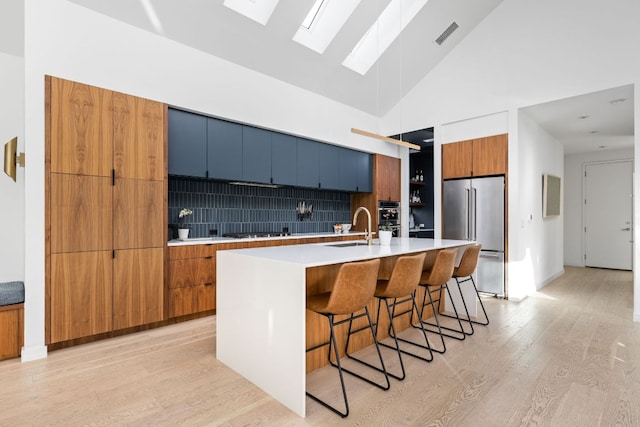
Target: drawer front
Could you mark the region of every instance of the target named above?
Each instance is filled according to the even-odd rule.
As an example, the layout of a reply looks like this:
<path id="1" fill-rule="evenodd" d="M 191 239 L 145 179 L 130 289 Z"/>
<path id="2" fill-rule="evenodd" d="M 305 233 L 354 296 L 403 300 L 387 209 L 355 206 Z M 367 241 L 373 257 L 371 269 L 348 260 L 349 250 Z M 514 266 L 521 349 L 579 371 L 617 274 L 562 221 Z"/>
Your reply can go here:
<path id="1" fill-rule="evenodd" d="M 170 260 L 169 283 L 170 289 L 200 285 L 211 284 L 215 284 L 216 276 L 216 263 L 215 256 L 211 256 L 204 258 L 198 258 Z"/>
<path id="2" fill-rule="evenodd" d="M 214 284 L 175 288 L 170 290 L 169 313 L 169 317 L 176 317 L 195 313 L 203 311 L 215 309 L 216 288 Z"/>
<path id="3" fill-rule="evenodd" d="M 207 244 L 203 244 L 201 245 L 171 246 L 168 248 L 169 258 L 171 260 L 197 258 L 212 256 L 215 256 L 216 251 L 219 245 Z"/>

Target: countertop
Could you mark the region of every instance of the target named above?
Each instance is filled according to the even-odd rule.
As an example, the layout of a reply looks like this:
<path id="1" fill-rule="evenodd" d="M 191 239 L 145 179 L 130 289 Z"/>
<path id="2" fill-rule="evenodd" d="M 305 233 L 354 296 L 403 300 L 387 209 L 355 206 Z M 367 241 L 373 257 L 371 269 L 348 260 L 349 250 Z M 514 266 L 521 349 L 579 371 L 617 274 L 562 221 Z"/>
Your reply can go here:
<path id="1" fill-rule="evenodd" d="M 232 243 L 261 241 L 296 239 L 319 238 L 324 238 L 346 236 L 363 236 L 363 240 L 366 233 L 362 232 L 337 233 L 331 232 L 324 232 L 322 233 L 309 233 L 293 234 L 286 236 L 260 237 L 256 238 L 241 238 L 219 237 L 197 238 L 192 238 L 185 240 L 175 239 L 168 241 L 168 246 L 182 246 L 187 245 L 210 244 Z"/>
<path id="2" fill-rule="evenodd" d="M 391 238 L 391 243 L 388 247 L 380 245 L 378 240 L 374 239 L 373 244 L 369 246 L 359 241 L 358 245 L 353 245 L 353 241 L 319 243 L 302 245 L 266 247 L 232 250 L 224 252 L 236 253 L 266 260 L 283 262 L 300 265 L 304 267 L 310 267 L 356 261 L 390 256 L 394 256 L 425 251 L 464 246 L 475 243 L 471 241 L 440 239 L 420 239 L 400 237 Z"/>

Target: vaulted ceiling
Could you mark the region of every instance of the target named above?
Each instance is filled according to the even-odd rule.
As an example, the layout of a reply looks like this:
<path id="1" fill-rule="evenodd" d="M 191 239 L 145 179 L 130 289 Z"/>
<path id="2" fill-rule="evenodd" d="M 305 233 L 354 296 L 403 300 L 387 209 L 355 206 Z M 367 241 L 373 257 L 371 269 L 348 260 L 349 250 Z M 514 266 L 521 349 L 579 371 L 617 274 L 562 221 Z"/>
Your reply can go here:
<path id="1" fill-rule="evenodd" d="M 391 1 L 399 3 L 399 8 L 410 8 L 414 0 L 361 0 L 323 53 L 318 53 L 296 42 L 293 38 L 316 0 L 279 0 L 265 26 L 225 6 L 223 0 L 69 0 L 75 3 L 229 61 L 381 117 L 402 98 L 503 0 L 429 0 L 419 11 L 366 74 L 362 75 L 341 64 Z M 458 27 L 441 46 L 434 41 L 455 21 Z M 239 0 L 252 7 L 264 0 Z M 325 0 L 325 2 L 340 2 L 345 0 Z"/>

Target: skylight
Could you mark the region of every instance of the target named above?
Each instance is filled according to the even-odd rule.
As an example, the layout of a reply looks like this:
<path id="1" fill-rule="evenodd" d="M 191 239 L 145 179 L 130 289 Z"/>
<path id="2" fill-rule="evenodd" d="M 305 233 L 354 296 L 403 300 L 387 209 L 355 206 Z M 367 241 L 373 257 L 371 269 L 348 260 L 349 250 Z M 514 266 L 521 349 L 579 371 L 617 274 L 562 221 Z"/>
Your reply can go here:
<path id="1" fill-rule="evenodd" d="M 225 0 L 223 5 L 263 25 L 266 25 L 275 8 L 279 1 L 280 0 Z"/>
<path id="2" fill-rule="evenodd" d="M 424 6 L 429 0 L 391 0 L 388 5 L 376 21 L 365 34 L 352 51 L 341 64 L 363 75 L 367 73 L 371 67 L 381 56 L 410 22 Z"/>
<path id="3" fill-rule="evenodd" d="M 362 0 L 317 0 L 294 36 L 293 40 L 321 54 L 323 53 L 361 1 Z"/>
<path id="4" fill-rule="evenodd" d="M 325 2 L 325 0 L 316 0 L 315 4 L 312 7 L 302 24 L 302 28 L 303 27 L 309 30 L 310 29 L 318 14 L 320 9 Z"/>

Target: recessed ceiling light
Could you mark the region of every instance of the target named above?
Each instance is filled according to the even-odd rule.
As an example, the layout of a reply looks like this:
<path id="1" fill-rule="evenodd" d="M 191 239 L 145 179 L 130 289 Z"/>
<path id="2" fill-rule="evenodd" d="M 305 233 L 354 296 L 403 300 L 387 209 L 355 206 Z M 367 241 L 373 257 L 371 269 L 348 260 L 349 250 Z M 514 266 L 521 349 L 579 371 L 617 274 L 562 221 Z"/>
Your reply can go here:
<path id="1" fill-rule="evenodd" d="M 622 103 L 626 101 L 626 98 L 617 98 L 619 99 L 615 99 L 611 101 L 610 100 L 610 104 L 614 105 Z"/>
<path id="2" fill-rule="evenodd" d="M 589 132 L 592 134 L 594 134 L 600 132 L 597 130 L 593 130 Z"/>
<path id="3" fill-rule="evenodd" d="M 607 147 L 608 146 L 603 145 L 599 145 L 601 146 L 598 146 L 598 148 L 603 149 Z"/>
<path id="4" fill-rule="evenodd" d="M 589 115 L 582 115 L 578 117 L 578 119 L 583 120 L 589 117 Z"/>

